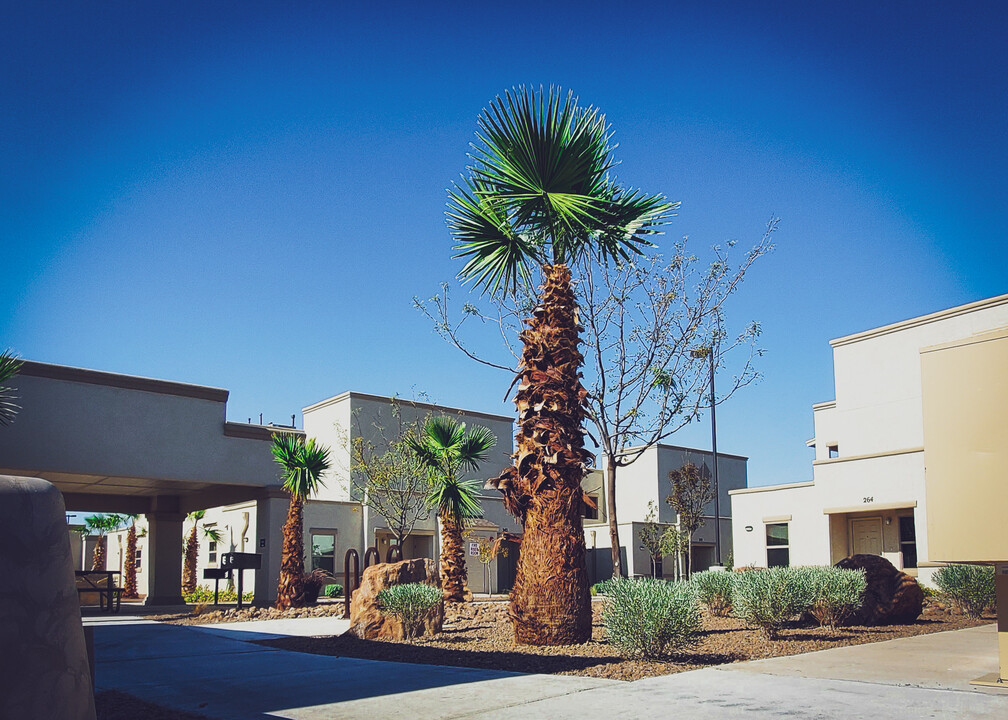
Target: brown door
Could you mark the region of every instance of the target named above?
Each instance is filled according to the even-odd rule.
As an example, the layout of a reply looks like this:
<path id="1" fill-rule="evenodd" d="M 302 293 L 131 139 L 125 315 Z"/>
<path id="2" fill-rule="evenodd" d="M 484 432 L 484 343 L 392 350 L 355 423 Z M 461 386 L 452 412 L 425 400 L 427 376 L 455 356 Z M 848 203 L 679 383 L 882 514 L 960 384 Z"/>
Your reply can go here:
<path id="1" fill-rule="evenodd" d="M 851 535 L 852 554 L 863 554 L 882 555 L 882 517 L 855 519 L 851 521 L 850 531 Z"/>

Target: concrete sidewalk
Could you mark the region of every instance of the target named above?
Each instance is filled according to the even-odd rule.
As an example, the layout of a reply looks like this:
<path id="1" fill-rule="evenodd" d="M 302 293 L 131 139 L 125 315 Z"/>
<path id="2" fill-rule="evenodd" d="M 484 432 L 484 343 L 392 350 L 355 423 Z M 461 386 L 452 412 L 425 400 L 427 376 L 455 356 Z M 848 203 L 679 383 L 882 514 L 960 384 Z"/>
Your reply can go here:
<path id="1" fill-rule="evenodd" d="M 215 629 L 173 626 L 124 617 L 95 623 L 97 688 L 121 690 L 158 704 L 201 713 L 216 718 L 403 718 L 446 719 L 578 718 L 777 718 L 781 717 L 864 718 L 955 717 L 1004 720 L 1008 715 L 1008 691 L 975 688 L 968 680 L 997 668 L 996 631 L 990 626 L 731 665 L 628 683 L 579 677 L 535 675 L 309 655 L 276 650 L 237 639 L 289 633 L 319 635 L 311 625 L 321 619 L 306 619 L 286 628 L 263 621 L 256 630 Z"/>

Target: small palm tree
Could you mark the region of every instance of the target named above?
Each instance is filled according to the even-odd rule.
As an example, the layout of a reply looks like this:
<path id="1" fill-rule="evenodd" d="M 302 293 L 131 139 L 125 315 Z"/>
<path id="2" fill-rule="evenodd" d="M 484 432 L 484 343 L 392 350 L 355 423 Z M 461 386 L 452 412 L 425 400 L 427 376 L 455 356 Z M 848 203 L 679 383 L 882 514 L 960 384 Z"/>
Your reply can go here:
<path id="1" fill-rule="evenodd" d="M 460 602 L 470 597 L 466 584 L 466 568 L 462 533 L 466 524 L 482 516 L 479 500 L 480 482 L 460 477 L 464 471 L 476 471 L 488 452 L 496 443 L 496 438 L 488 428 L 477 426 L 466 432 L 465 424 L 446 417 L 434 417 L 427 420 L 419 436 L 408 436 L 408 445 L 428 473 L 432 486 L 427 498 L 428 506 L 436 509 L 441 526 L 440 574 L 444 599 L 448 601 Z"/>
<path id="2" fill-rule="evenodd" d="M 15 401 L 17 396 L 13 394 L 13 389 L 4 384 L 20 371 L 23 362 L 14 355 L 10 350 L 0 352 L 0 425 L 7 425 L 12 421 L 20 408 Z"/>
<path id="3" fill-rule="evenodd" d="M 582 480 L 590 453 L 584 449 L 584 389 L 580 381 L 581 356 L 577 309 L 569 266 L 585 256 L 599 262 L 618 261 L 641 251 L 673 206 L 663 197 L 617 186 L 609 174 L 613 167 L 610 125 L 595 108 L 579 106 L 574 94 L 521 88 L 496 99 L 481 116 L 464 187 L 449 191 L 448 223 L 456 242 L 456 256 L 467 261 L 459 276 L 492 294 L 513 292 L 520 286 L 532 288 L 535 267 L 541 276 L 538 304 L 520 337 L 524 346 L 515 398 L 518 429 L 515 464 L 495 481 L 508 509 L 523 525 L 522 545 L 509 609 L 517 643 L 551 645 L 585 642 L 591 638 L 592 625 L 581 514 Z"/>
<path id="4" fill-rule="evenodd" d="M 282 469 L 283 486 L 291 496 L 287 518 L 283 527 L 282 556 L 275 607 L 282 610 L 303 605 L 304 599 L 303 503 L 322 486 L 321 475 L 330 468 L 329 448 L 316 442 L 314 438 L 305 440 L 303 436 L 287 433 L 273 434 L 272 454 Z"/>
<path id="5" fill-rule="evenodd" d="M 217 529 L 208 527 L 201 522 L 205 516 L 205 510 L 199 510 L 188 513 L 187 519 L 193 523 L 185 543 L 182 588 L 184 594 L 192 594 L 196 589 L 198 583 L 197 570 L 199 547 L 199 529 L 202 528 L 202 535 L 212 542 L 219 542 L 221 537 L 220 533 Z"/>
<path id="6" fill-rule="evenodd" d="M 105 514 L 99 513 L 84 518 L 85 525 L 89 533 L 98 536 L 93 552 L 91 569 L 97 571 L 106 569 L 106 550 L 107 534 L 119 528 L 124 520 L 121 516 L 114 514 Z"/>

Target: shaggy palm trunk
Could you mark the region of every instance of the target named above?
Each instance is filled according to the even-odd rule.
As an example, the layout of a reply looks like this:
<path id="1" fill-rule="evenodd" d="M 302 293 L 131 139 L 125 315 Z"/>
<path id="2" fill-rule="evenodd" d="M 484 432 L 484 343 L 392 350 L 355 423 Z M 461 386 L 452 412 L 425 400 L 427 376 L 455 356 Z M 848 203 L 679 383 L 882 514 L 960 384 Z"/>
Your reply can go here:
<path id="1" fill-rule="evenodd" d="M 442 527 L 441 548 L 439 570 L 444 600 L 448 602 L 463 602 L 472 598 L 466 583 L 467 575 L 461 525 L 456 521 L 443 513 L 440 517 Z"/>
<path id="2" fill-rule="evenodd" d="M 544 266 L 540 301 L 521 336 L 524 346 L 515 403 L 518 413 L 517 451 L 513 457 L 516 464 L 495 481 L 508 508 L 524 524 L 517 570 L 509 611 L 514 627 L 515 641 L 522 644 L 555 645 L 582 643 L 591 639 L 592 623 L 582 524 L 582 481 L 590 454 L 584 450 L 583 405 L 586 392 L 580 382 L 579 326 L 570 270 L 564 265 Z"/>
<path id="3" fill-rule="evenodd" d="M 304 588 L 303 510 L 303 502 L 292 496 L 289 507 L 287 518 L 283 527 L 282 556 L 275 608 L 283 610 L 292 607 L 299 607 L 303 604 Z"/>
<path id="4" fill-rule="evenodd" d="M 193 527 L 190 532 L 185 545 L 182 585 L 183 594 L 191 594 L 195 592 L 197 584 L 198 541 L 197 530 L 198 522 L 194 522 Z"/>
<path id="5" fill-rule="evenodd" d="M 127 533 L 124 574 L 123 598 L 132 599 L 136 599 L 139 597 L 137 589 L 136 572 L 136 556 L 137 536 L 135 523 L 132 523 Z"/>
<path id="6" fill-rule="evenodd" d="M 92 564 L 92 571 L 106 570 L 106 540 L 105 536 L 99 536 L 93 551 Z"/>

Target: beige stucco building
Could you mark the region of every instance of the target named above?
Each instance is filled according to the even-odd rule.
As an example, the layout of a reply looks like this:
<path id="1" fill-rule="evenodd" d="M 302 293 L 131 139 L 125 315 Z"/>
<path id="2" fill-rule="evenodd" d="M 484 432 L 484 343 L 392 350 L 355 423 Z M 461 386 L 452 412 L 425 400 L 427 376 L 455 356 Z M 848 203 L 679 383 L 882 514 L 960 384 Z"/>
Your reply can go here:
<path id="1" fill-rule="evenodd" d="M 922 364 L 933 346 L 969 342 L 992 332 L 1008 329 L 1008 295 L 1003 295 L 832 340 L 835 381 L 835 399 L 813 405 L 815 435 L 807 444 L 815 450 L 811 481 L 731 491 L 735 565 L 804 565 L 833 563 L 853 553 L 879 554 L 926 583 L 938 562 L 953 559 L 932 551 L 928 521 L 931 499 L 925 491 L 925 464 L 936 433 L 925 433 L 924 408 L 928 383 L 947 383 L 957 371 L 946 369 L 942 378 L 922 376 Z M 962 487 L 971 487 L 977 480 L 963 463 Z M 1006 499 L 1003 473 L 991 499 Z M 971 525 L 954 529 L 963 535 L 980 531 Z M 973 386 L 981 396 L 985 388 Z"/>
<path id="2" fill-rule="evenodd" d="M 671 492 L 669 473 L 688 463 L 698 466 L 705 475 L 711 476 L 712 452 L 665 444 L 659 444 L 644 450 L 634 462 L 617 470 L 616 499 L 621 563 L 627 576 L 651 576 L 652 570 L 650 554 L 641 543 L 639 532 L 648 517 L 652 505 L 657 511 L 657 522 L 665 527 L 678 524 L 677 514 L 665 499 Z M 715 523 L 715 504 L 712 500 L 705 508 L 703 523 L 692 537 L 694 570 L 703 570 L 715 564 L 715 527 L 721 532 L 722 562 L 732 554 L 730 490 L 747 487 L 747 457 L 718 452 L 719 522 Z M 606 506 L 605 473 L 601 470 L 593 470 L 584 482 L 585 491 L 598 505 L 597 512 L 589 512 L 584 522 L 586 540 L 588 573 L 593 582 L 612 577 L 612 553 Z M 672 578 L 675 571 L 675 558 L 666 555 L 662 563 L 662 576 Z"/>

